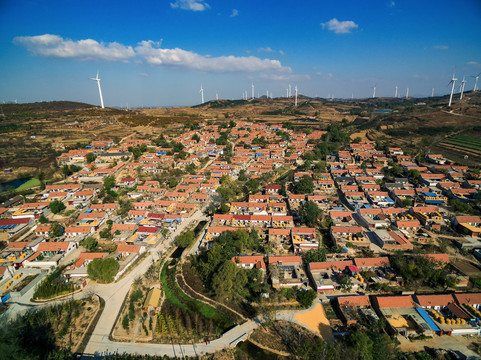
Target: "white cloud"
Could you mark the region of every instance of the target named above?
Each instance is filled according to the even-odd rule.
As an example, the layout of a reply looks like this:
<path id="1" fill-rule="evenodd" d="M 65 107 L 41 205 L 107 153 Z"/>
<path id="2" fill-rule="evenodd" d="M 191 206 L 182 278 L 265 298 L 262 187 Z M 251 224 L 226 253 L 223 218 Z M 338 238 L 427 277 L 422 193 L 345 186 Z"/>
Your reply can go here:
<path id="1" fill-rule="evenodd" d="M 234 17 L 238 16 L 239 13 L 237 9 L 233 9 L 232 11 L 232 15 L 231 13 L 230 17 Z"/>
<path id="2" fill-rule="evenodd" d="M 213 57 L 209 55 L 201 55 L 194 52 L 178 48 L 170 49 L 161 48 L 161 41 L 155 42 L 150 40 L 141 42 L 134 48 L 114 42 L 105 44 L 89 39 L 75 41 L 55 35 L 46 34 L 37 36 L 16 37 L 13 41 L 16 45 L 24 47 L 29 51 L 34 54 L 50 57 L 78 60 L 128 61 L 132 59 L 135 63 L 147 63 L 151 65 L 165 66 L 174 68 L 213 72 L 256 72 L 263 71 L 287 74 L 292 72 L 291 68 L 282 66 L 280 60 L 264 59 L 253 56 L 225 56 Z"/>
<path id="3" fill-rule="evenodd" d="M 179 8 L 185 10 L 199 11 L 203 11 L 211 7 L 203 0 L 177 0 L 173 3 L 169 3 L 172 8 Z"/>
<path id="4" fill-rule="evenodd" d="M 139 76 L 144 77 L 148 77 L 148 74 L 146 73 L 139 73 Z"/>
<path id="5" fill-rule="evenodd" d="M 108 43 L 100 43 L 92 39 L 86 39 L 75 41 L 69 39 L 65 39 L 57 35 L 45 34 L 36 36 L 20 36 L 13 39 L 14 44 L 25 48 L 29 51 L 34 54 L 50 57 L 77 59 L 78 60 L 94 60 L 117 61 L 126 61 L 136 55 L 131 46 L 125 46 L 116 42 Z"/>
<path id="6" fill-rule="evenodd" d="M 465 64 L 472 66 L 477 66 L 481 65 L 481 63 L 474 61 L 470 61 Z"/>
<path id="7" fill-rule="evenodd" d="M 263 59 L 252 56 L 244 57 L 228 56 L 212 57 L 203 55 L 177 48 L 173 49 L 168 49 L 160 48 L 157 43 L 150 41 L 142 41 L 135 49 L 137 55 L 143 57 L 150 65 L 168 66 L 178 68 L 211 72 L 233 72 L 250 71 L 254 72 L 263 71 L 276 71 L 290 73 L 292 70 L 288 67 L 283 67 L 279 60 Z"/>
<path id="8" fill-rule="evenodd" d="M 351 33 L 353 29 L 354 29 L 358 28 L 358 24 L 352 21 L 340 21 L 335 18 L 332 19 L 325 23 L 321 23 L 323 29 L 327 28 L 329 31 L 333 31 L 337 34 L 342 34 Z"/>
<path id="9" fill-rule="evenodd" d="M 259 52 L 274 53 L 278 53 L 283 56 L 285 55 L 285 52 L 282 50 L 275 50 L 268 46 L 264 48 L 262 48 L 262 47 L 257 50 Z"/>
<path id="10" fill-rule="evenodd" d="M 395 1 L 390 1 L 389 6 L 390 7 L 395 7 Z"/>
<path id="11" fill-rule="evenodd" d="M 435 49 L 442 50 L 447 50 L 450 48 L 446 45 L 435 45 L 433 46 Z"/>

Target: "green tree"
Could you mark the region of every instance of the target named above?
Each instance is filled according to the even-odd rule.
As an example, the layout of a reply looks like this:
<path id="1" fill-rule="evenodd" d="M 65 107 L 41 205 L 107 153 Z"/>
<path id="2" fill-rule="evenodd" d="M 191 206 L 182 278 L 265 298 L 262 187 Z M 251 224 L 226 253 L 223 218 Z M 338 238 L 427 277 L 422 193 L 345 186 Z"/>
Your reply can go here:
<path id="1" fill-rule="evenodd" d="M 71 175 L 72 173 L 72 171 L 68 165 L 64 165 L 62 168 L 62 171 L 64 175 L 64 179 L 65 178 Z"/>
<path id="2" fill-rule="evenodd" d="M 250 194 L 254 194 L 257 192 L 260 185 L 260 181 L 257 179 L 252 178 L 248 180 L 246 184 L 247 193 Z"/>
<path id="3" fill-rule="evenodd" d="M 314 185 L 312 177 L 305 175 L 299 180 L 299 181 L 295 183 L 295 187 L 297 195 L 298 194 L 308 194 L 312 193 L 314 189 Z"/>
<path id="4" fill-rule="evenodd" d="M 80 242 L 80 245 L 84 247 L 88 250 L 92 252 L 97 250 L 98 243 L 96 239 L 90 236 Z"/>
<path id="5" fill-rule="evenodd" d="M 88 265 L 87 271 L 88 275 L 91 279 L 95 280 L 101 283 L 108 283 L 112 282 L 119 269 L 119 265 L 118 261 L 113 258 L 109 258 L 105 259 L 95 258 L 97 259 L 92 260 Z"/>
<path id="6" fill-rule="evenodd" d="M 200 138 L 198 134 L 194 134 L 191 139 L 195 141 L 196 141 L 197 144 L 200 140 Z"/>
<path id="7" fill-rule="evenodd" d="M 38 222 L 39 220 L 40 224 L 44 224 L 48 222 L 48 219 L 44 216 L 46 215 L 41 214 L 39 217 Z"/>
<path id="8" fill-rule="evenodd" d="M 49 237 L 54 238 L 58 237 L 62 235 L 64 231 L 64 228 L 57 222 L 55 222 L 51 224 L 49 233 Z"/>
<path id="9" fill-rule="evenodd" d="M 115 178 L 113 175 L 109 175 L 105 177 L 103 181 L 103 184 L 105 191 L 109 191 L 110 190 L 115 186 Z"/>
<path id="10" fill-rule="evenodd" d="M 89 164 L 93 162 L 94 160 L 95 162 L 96 157 L 94 153 L 90 152 L 86 154 L 86 162 Z"/>
<path id="11" fill-rule="evenodd" d="M 185 232 L 177 236 L 175 240 L 176 245 L 180 247 L 185 248 L 189 247 L 192 243 L 194 239 L 195 235 L 194 231 L 192 230 Z"/>
<path id="12" fill-rule="evenodd" d="M 170 178 L 168 181 L 168 186 L 171 188 L 173 188 L 177 186 L 178 185 L 178 181 L 174 178 Z"/>
<path id="13" fill-rule="evenodd" d="M 303 262 L 306 264 L 313 262 L 322 262 L 326 261 L 326 259 L 327 249 L 323 248 L 319 248 L 317 249 L 312 249 L 302 254 Z"/>
<path id="14" fill-rule="evenodd" d="M 409 177 L 417 181 L 420 175 L 420 174 L 419 170 L 413 169 L 411 170 L 409 170 L 407 174 L 408 176 Z"/>
<path id="15" fill-rule="evenodd" d="M 239 172 L 238 180 L 241 181 L 247 181 L 247 178 L 245 174 L 245 170 L 243 169 L 242 168 Z"/>
<path id="16" fill-rule="evenodd" d="M 348 338 L 348 342 L 351 347 L 357 351 L 358 355 L 358 360 L 374 360 L 372 355 L 373 351 L 373 342 L 367 333 L 360 331 L 354 331 L 350 333 Z"/>
<path id="17" fill-rule="evenodd" d="M 309 308 L 312 304 L 314 300 L 317 296 L 316 292 L 312 290 L 299 290 L 297 293 L 297 300 L 300 304 L 301 306 L 305 308 Z"/>
<path id="18" fill-rule="evenodd" d="M 322 210 L 319 208 L 317 204 L 312 201 L 308 201 L 304 204 L 303 204 L 299 211 L 300 219 L 301 217 L 301 222 L 305 224 L 310 227 L 314 227 L 317 223 L 322 214 Z"/>
<path id="19" fill-rule="evenodd" d="M 53 212 L 51 213 L 57 214 L 64 210 L 66 208 L 62 201 L 57 200 L 53 200 L 49 205 L 49 209 Z"/>
<path id="20" fill-rule="evenodd" d="M 349 291 L 352 289 L 353 284 L 352 280 L 350 276 L 346 274 L 343 274 L 341 277 L 340 282 L 342 290 L 343 289 Z"/>

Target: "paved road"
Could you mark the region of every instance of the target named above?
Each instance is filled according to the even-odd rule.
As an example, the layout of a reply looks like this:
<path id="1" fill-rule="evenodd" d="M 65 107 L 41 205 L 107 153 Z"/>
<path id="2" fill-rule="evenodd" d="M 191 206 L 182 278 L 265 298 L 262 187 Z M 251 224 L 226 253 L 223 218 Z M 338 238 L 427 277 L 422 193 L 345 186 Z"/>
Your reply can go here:
<path id="1" fill-rule="evenodd" d="M 176 236 L 178 235 L 192 224 L 197 222 L 203 218 L 203 212 L 200 208 L 191 216 L 183 221 L 181 225 L 163 241 L 154 248 L 149 250 L 150 254 L 129 273 L 116 283 L 108 285 L 88 285 L 83 292 L 90 293 L 94 293 L 102 297 L 106 302 L 104 310 L 85 350 L 85 354 L 96 354 L 115 351 L 133 353 L 139 352 L 139 347 L 146 350 L 145 354 L 153 354 L 152 349 L 160 347 L 158 351 L 166 351 L 165 353 L 174 357 L 174 351 L 171 345 L 155 345 L 143 346 L 133 343 L 127 343 L 113 342 L 109 340 L 109 334 L 113 327 L 118 314 L 121 309 L 121 305 L 135 278 L 144 274 L 152 263 L 158 259 L 158 251 L 162 252 L 170 247 Z"/>

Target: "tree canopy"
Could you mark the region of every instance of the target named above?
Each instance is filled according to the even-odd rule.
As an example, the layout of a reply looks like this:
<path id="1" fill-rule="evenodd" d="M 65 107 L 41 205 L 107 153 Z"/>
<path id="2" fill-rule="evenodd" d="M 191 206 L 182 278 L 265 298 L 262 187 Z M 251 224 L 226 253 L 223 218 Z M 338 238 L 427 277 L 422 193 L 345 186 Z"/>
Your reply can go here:
<path id="1" fill-rule="evenodd" d="M 89 262 L 87 270 L 88 276 L 92 279 L 102 283 L 109 283 L 113 281 L 119 269 L 119 265 L 118 261 L 112 258 L 103 259 L 97 258 Z"/>
<path id="2" fill-rule="evenodd" d="M 297 194 L 308 194 L 312 193 L 314 189 L 314 185 L 312 177 L 305 175 L 297 182 L 295 184 L 295 189 Z"/>
<path id="3" fill-rule="evenodd" d="M 314 227 L 317 223 L 322 214 L 322 210 L 319 208 L 317 204 L 312 201 L 309 201 L 304 204 L 301 207 L 299 211 L 300 219 L 301 217 L 301 222 L 305 224 L 310 227 Z"/>
<path id="4" fill-rule="evenodd" d="M 53 212 L 51 213 L 57 214 L 64 210 L 66 208 L 62 201 L 57 200 L 53 200 L 49 205 L 49 209 Z"/>

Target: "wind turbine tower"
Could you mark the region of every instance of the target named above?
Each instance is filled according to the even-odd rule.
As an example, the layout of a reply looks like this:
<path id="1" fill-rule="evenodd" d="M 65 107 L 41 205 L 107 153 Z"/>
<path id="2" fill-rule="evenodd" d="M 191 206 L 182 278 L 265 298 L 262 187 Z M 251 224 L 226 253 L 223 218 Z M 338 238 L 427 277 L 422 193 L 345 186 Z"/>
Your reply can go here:
<path id="1" fill-rule="evenodd" d="M 250 98 L 254 99 L 255 95 L 254 97 L 254 85 L 253 82 L 251 86 L 252 92 L 252 97 Z"/>
<path id="2" fill-rule="evenodd" d="M 461 83 L 462 83 L 460 98 L 460 100 L 462 100 L 465 86 L 466 80 L 465 81 L 465 76 L 463 76 L 463 79 Z"/>
<path id="3" fill-rule="evenodd" d="M 475 84 L 473 90 L 473 91 L 477 91 L 478 89 L 477 90 L 477 85 L 479 77 L 481 74 L 480 72 L 478 75 L 474 76 L 471 77 L 475 78 Z"/>
<path id="4" fill-rule="evenodd" d="M 399 97 L 398 96 L 398 86 L 395 86 L 395 98 Z"/>
<path id="5" fill-rule="evenodd" d="M 406 99 L 408 99 L 409 95 L 409 88 L 407 88 L 406 93 Z"/>
<path id="6" fill-rule="evenodd" d="M 201 104 L 204 104 L 204 90 L 202 86 L 202 83 L 201 86 L 199 93 L 201 94 Z"/>
<path id="7" fill-rule="evenodd" d="M 216 100 L 219 100 L 218 93 L 216 93 Z"/>
<path id="8" fill-rule="evenodd" d="M 288 97 L 290 98 L 292 93 L 291 92 L 291 84 L 289 84 L 288 87 Z"/>
<path id="9" fill-rule="evenodd" d="M 376 89 L 376 85 L 374 85 L 373 90 L 373 94 L 372 98 L 375 98 Z"/>
<path id="10" fill-rule="evenodd" d="M 298 90 L 297 85 L 295 87 L 295 106 L 297 107 Z"/>
<path id="11" fill-rule="evenodd" d="M 434 88 L 432 88 L 432 92 L 431 97 L 434 97 Z"/>
<path id="12" fill-rule="evenodd" d="M 104 105 L 102 93 L 100 83 L 99 72 L 97 72 L 96 78 L 89 78 L 92 80 L 97 81 L 99 93 L 101 105 L 102 110 L 104 107 Z"/>
<path id="13" fill-rule="evenodd" d="M 454 91 L 455 83 L 458 80 L 455 77 L 454 72 L 451 80 L 450 83 L 452 83 L 452 87 L 450 97 L 448 106 L 451 107 L 452 100 Z"/>

